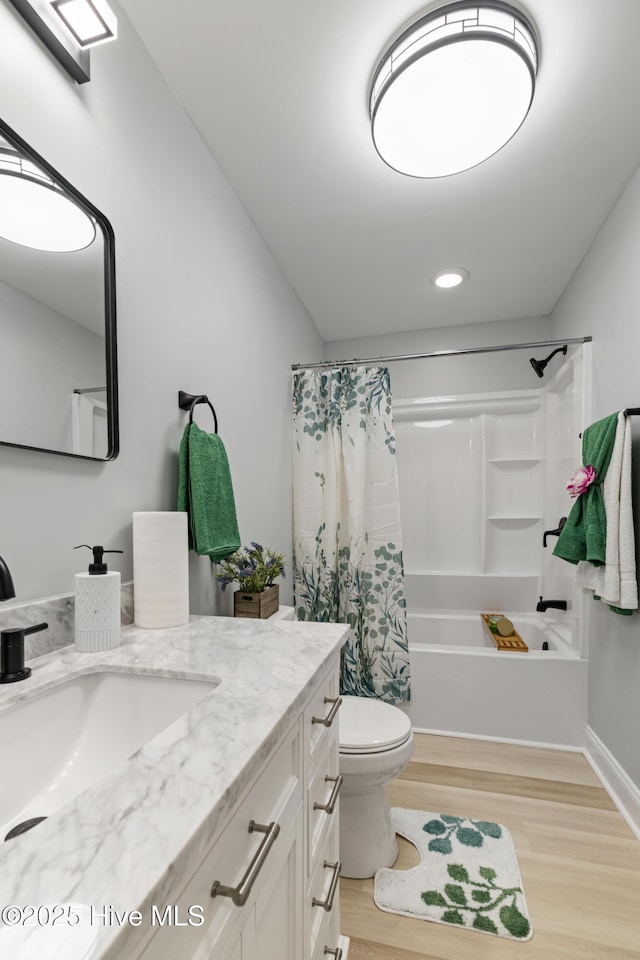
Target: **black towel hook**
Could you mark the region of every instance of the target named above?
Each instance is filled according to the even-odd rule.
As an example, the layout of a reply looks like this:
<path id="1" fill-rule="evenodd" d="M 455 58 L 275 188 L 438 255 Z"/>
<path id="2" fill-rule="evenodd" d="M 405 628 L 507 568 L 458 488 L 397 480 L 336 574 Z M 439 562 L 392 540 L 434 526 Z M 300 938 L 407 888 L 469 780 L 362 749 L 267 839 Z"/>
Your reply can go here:
<path id="1" fill-rule="evenodd" d="M 181 390 L 179 392 L 179 407 L 184 410 L 190 410 L 189 423 L 193 423 L 193 414 L 195 406 L 201 403 L 206 403 L 211 410 L 214 420 L 214 432 L 218 434 L 218 425 L 216 413 L 214 408 L 207 396 L 203 394 L 199 395 L 193 395 Z"/>

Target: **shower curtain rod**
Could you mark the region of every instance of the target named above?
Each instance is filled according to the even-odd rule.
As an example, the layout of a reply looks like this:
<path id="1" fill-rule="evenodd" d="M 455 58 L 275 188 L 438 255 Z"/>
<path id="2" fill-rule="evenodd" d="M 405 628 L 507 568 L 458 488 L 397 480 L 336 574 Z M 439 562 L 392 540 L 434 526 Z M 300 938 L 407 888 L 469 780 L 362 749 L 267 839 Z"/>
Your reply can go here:
<path id="1" fill-rule="evenodd" d="M 423 359 L 437 357 L 484 353 L 521 349 L 539 349 L 551 346 L 562 346 L 566 344 L 580 344 L 592 341 L 591 335 L 585 337 L 527 343 L 522 343 L 494 346 L 435 351 L 430 353 L 424 353 L 386 356 L 340 361 L 326 361 L 314 363 L 308 363 L 292 364 L 292 371 L 304 369 L 317 369 L 338 366 L 351 366 L 363 364 Z"/>

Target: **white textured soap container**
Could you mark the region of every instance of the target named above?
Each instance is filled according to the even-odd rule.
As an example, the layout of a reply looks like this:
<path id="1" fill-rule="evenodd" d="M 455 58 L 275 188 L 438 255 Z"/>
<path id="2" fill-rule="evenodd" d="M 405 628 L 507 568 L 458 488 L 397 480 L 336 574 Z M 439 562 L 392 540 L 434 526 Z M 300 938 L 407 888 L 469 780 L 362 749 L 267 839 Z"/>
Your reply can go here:
<path id="1" fill-rule="evenodd" d="M 75 578 L 75 645 L 78 650 L 84 652 L 95 652 L 111 649 L 119 646 L 121 638 L 121 576 L 119 572 L 109 572 L 101 575 L 85 573 L 77 574 Z"/>

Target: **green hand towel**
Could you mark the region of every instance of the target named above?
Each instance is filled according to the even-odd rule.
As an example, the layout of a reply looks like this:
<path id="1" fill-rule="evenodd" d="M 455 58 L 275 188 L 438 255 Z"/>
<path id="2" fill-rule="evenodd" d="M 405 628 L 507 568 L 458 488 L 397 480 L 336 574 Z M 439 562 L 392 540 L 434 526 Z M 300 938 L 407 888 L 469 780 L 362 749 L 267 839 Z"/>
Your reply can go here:
<path id="1" fill-rule="evenodd" d="M 237 521 L 234 496 L 228 460 L 222 440 L 217 434 L 207 434 L 194 423 L 186 425 L 180 446 L 179 457 L 178 499 L 177 510 L 188 512 L 190 545 L 198 555 L 208 555 L 213 563 L 219 562 L 237 550 L 241 544 Z"/>
<path id="2" fill-rule="evenodd" d="M 582 458 L 584 466 L 592 465 L 596 472 L 595 482 L 582 494 L 576 499 L 552 554 L 575 564 L 582 560 L 586 560 L 599 567 L 605 563 L 606 529 L 606 516 L 601 488 L 612 454 L 619 415 L 615 413 L 593 424 L 584 431 L 582 443 Z"/>

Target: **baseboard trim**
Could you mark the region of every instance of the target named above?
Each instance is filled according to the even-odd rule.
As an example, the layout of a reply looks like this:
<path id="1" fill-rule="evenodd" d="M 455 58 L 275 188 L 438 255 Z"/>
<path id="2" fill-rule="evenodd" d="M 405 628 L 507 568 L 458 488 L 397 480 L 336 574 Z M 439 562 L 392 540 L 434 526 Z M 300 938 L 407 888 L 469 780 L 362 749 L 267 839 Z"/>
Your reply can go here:
<path id="1" fill-rule="evenodd" d="M 638 840 L 640 840 L 640 791 L 606 746 L 588 725 L 586 731 L 586 743 L 584 751 L 585 757 L 620 812 Z"/>
<path id="2" fill-rule="evenodd" d="M 413 726 L 412 730 L 416 733 L 462 739 L 502 743 L 520 746 L 533 747 L 554 750 L 583 753 L 585 749 L 581 746 L 561 744 L 521 739 L 508 738 L 485 735 L 481 735 L 466 733 L 424 728 Z"/>

